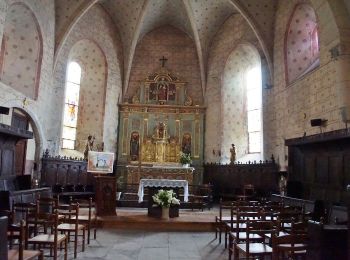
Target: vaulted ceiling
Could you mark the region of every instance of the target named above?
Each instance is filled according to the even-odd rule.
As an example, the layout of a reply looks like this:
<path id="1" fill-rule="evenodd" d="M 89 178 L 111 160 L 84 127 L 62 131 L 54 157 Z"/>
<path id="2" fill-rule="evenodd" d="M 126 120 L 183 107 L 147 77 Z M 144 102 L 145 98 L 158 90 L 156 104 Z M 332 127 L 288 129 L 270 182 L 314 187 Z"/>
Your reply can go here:
<path id="1" fill-rule="evenodd" d="M 204 93 L 206 80 L 205 75 L 209 47 L 217 32 L 228 17 L 234 14 L 239 14 L 244 17 L 256 34 L 263 50 L 268 64 L 271 64 L 273 37 L 274 19 L 277 0 L 56 0 L 56 55 L 72 27 L 93 5 L 100 5 L 109 14 L 113 21 L 116 29 L 119 33 L 123 45 L 124 75 L 124 88 L 128 81 L 133 58 L 136 46 L 143 36 L 154 29 L 163 25 L 171 25 L 187 33 L 194 41 L 196 45 L 201 71 L 202 87 Z"/>

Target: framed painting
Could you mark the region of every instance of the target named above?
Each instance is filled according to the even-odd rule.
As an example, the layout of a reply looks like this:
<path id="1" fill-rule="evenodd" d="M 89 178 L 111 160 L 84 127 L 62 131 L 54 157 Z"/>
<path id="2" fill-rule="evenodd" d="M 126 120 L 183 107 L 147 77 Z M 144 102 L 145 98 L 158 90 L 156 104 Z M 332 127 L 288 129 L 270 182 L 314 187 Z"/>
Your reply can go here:
<path id="1" fill-rule="evenodd" d="M 87 170 L 88 172 L 97 173 L 112 173 L 113 171 L 114 153 L 102 152 L 89 151 L 88 156 L 88 161 Z"/>

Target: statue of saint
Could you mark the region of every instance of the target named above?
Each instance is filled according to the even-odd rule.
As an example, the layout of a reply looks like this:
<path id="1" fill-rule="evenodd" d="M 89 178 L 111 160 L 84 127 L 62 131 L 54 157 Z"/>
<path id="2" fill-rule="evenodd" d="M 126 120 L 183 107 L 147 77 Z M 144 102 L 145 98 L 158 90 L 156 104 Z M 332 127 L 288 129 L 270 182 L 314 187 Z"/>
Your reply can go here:
<path id="1" fill-rule="evenodd" d="M 283 196 L 287 195 L 286 194 L 287 186 L 287 179 L 285 175 L 285 174 L 282 173 L 279 180 L 279 186 L 280 194 Z"/>
<path id="2" fill-rule="evenodd" d="M 183 136 L 182 141 L 182 152 L 186 154 L 191 154 L 191 135 L 189 133 L 185 133 Z"/>
<path id="3" fill-rule="evenodd" d="M 93 151 L 93 148 L 95 137 L 90 135 L 89 134 L 88 139 L 85 146 L 84 155 L 84 159 L 87 160 L 88 158 L 88 153 L 89 151 Z"/>
<path id="4" fill-rule="evenodd" d="M 158 98 L 159 101 L 166 101 L 167 99 L 167 89 L 165 84 L 164 83 L 160 83 L 159 85 Z"/>
<path id="5" fill-rule="evenodd" d="M 130 153 L 131 161 L 137 161 L 139 157 L 139 136 L 138 132 L 133 132 L 131 133 L 130 146 Z"/>
<path id="6" fill-rule="evenodd" d="M 232 146 L 230 149 L 231 156 L 230 157 L 230 164 L 234 164 L 234 163 L 236 159 L 236 155 L 235 146 L 233 143 Z"/>

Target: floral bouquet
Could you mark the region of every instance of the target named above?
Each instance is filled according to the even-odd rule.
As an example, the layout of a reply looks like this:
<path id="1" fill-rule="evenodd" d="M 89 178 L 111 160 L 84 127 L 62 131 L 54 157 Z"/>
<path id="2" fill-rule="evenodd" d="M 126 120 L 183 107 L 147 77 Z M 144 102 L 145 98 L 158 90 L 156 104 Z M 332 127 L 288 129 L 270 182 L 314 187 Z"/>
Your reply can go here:
<path id="1" fill-rule="evenodd" d="M 155 205 L 158 205 L 162 207 L 163 208 L 168 208 L 172 205 L 179 205 L 180 203 L 180 201 L 174 196 L 176 195 L 174 191 L 172 190 L 166 190 L 160 189 L 157 194 L 156 194 L 152 196 L 153 200 L 155 203 Z"/>
<path id="2" fill-rule="evenodd" d="M 180 163 L 183 164 L 188 164 L 192 163 L 192 160 L 190 154 L 185 154 L 187 153 L 180 152 Z"/>

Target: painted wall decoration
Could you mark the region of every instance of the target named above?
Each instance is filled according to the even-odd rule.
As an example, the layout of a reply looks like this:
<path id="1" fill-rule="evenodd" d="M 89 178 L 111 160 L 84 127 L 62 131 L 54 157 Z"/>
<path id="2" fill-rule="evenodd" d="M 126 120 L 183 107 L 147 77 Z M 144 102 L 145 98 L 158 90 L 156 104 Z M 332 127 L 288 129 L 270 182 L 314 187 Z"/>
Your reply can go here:
<path id="1" fill-rule="evenodd" d="M 9 7 L 5 20 L 5 25 L 0 56 L 0 79 L 6 84 L 27 96 L 33 99 L 37 99 L 41 68 L 42 54 L 42 38 L 39 26 L 35 16 L 28 6 L 21 3 L 16 3 Z"/>
<path id="2" fill-rule="evenodd" d="M 82 67 L 82 75 L 80 85 L 79 106 L 76 139 L 76 150 L 80 151 L 84 150 L 85 141 L 87 136 L 92 135 L 96 138 L 95 143 L 100 145 L 103 141 L 103 136 L 104 116 L 106 93 L 107 66 L 105 56 L 104 54 L 97 44 L 90 40 L 85 39 L 77 42 L 72 48 L 70 52 L 69 59 L 71 61 L 76 61 Z"/>
<path id="3" fill-rule="evenodd" d="M 319 53 L 318 30 L 318 26 L 315 12 L 311 5 L 305 4 L 298 4 L 295 8 L 290 18 L 288 30 L 286 34 L 285 48 L 286 64 L 286 72 L 287 84 L 292 82 L 309 71 L 315 68 L 319 65 Z"/>

